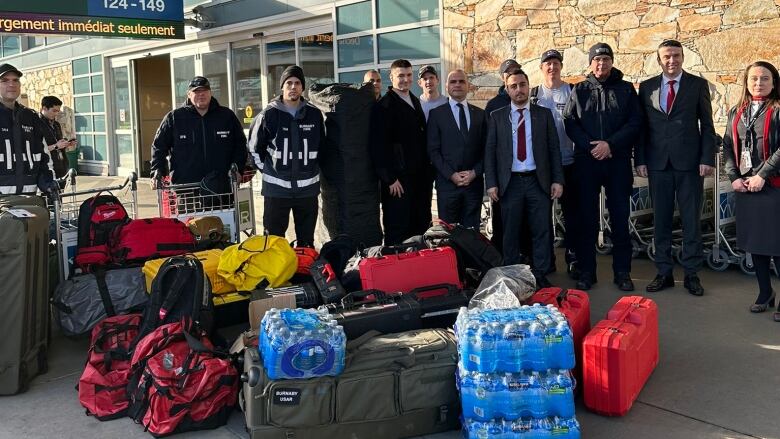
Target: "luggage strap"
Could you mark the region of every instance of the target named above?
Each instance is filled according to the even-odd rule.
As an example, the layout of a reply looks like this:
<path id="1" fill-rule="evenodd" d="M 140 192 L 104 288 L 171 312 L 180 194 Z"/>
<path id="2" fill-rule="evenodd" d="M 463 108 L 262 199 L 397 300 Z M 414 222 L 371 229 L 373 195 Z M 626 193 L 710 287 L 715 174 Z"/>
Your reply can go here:
<path id="1" fill-rule="evenodd" d="M 99 266 L 95 268 L 94 273 L 99 294 L 107 315 L 109 317 L 116 316 L 116 312 L 112 302 L 111 298 L 106 281 L 106 272 L 102 267 Z"/>

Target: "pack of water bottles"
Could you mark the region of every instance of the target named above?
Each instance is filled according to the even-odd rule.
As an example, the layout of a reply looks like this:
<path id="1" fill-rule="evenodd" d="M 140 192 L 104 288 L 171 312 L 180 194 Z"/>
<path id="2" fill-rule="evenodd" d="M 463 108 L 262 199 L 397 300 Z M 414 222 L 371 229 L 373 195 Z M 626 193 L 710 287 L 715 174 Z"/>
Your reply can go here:
<path id="1" fill-rule="evenodd" d="M 574 396 L 575 382 L 569 370 L 575 366 L 574 346 L 571 330 L 564 316 L 553 305 L 535 305 L 505 309 L 471 309 L 461 308 L 455 326 L 458 344 L 459 362 L 457 383 L 461 396 L 464 435 L 469 438 L 533 439 L 550 437 L 561 438 L 579 438 L 579 425 L 575 419 Z"/>
<path id="2" fill-rule="evenodd" d="M 538 419 L 528 418 L 513 420 L 505 420 L 497 419 L 488 421 L 466 420 L 463 423 L 464 436 L 468 439 L 539 439 L 580 439 L 580 427 L 578 421 L 574 418 L 565 419 L 556 417 Z"/>
<path id="3" fill-rule="evenodd" d="M 494 372 L 519 372 L 524 370 L 543 371 L 550 369 L 572 369 L 575 365 L 574 349 L 571 329 L 562 313 L 553 306 L 536 304 L 532 306 L 526 305 L 518 308 L 481 310 L 461 308 L 455 325 L 462 368 L 468 371 L 487 373 Z"/>
<path id="4" fill-rule="evenodd" d="M 261 321 L 259 339 L 259 348 L 265 370 L 270 379 L 296 379 L 338 375 L 343 371 L 345 364 L 346 337 L 343 329 L 325 310 L 307 309 L 281 309 L 271 308 L 265 315 Z"/>

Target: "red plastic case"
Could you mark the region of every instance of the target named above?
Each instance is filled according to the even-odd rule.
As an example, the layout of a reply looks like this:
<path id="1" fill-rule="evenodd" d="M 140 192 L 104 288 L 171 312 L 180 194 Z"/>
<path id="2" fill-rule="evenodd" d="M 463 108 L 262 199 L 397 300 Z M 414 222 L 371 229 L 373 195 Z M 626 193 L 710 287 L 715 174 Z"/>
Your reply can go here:
<path id="1" fill-rule="evenodd" d="M 658 363 L 659 355 L 658 326 L 658 308 L 653 300 L 637 296 L 627 296 L 620 299 L 609 311 L 606 319 L 595 325 L 585 338 L 583 344 L 583 387 L 585 406 L 597 413 L 610 416 L 622 416 L 627 413 L 651 374 Z"/>
<path id="2" fill-rule="evenodd" d="M 526 302 L 530 304 L 538 303 L 543 304 L 551 304 L 557 307 L 566 318 L 572 330 L 575 351 L 576 365 L 574 372 L 578 382 L 581 382 L 582 374 L 582 344 L 585 337 L 591 329 L 590 318 L 590 303 L 588 294 L 584 291 L 572 289 L 565 289 L 557 287 L 539 289 L 534 295 Z"/>
<path id="3" fill-rule="evenodd" d="M 450 284 L 462 289 L 462 284 L 459 277 L 457 260 L 455 251 L 449 247 L 436 248 L 379 257 L 365 258 L 359 262 L 359 271 L 363 290 L 376 289 L 387 292 L 402 292 L 406 293 L 416 288 L 439 284 Z"/>

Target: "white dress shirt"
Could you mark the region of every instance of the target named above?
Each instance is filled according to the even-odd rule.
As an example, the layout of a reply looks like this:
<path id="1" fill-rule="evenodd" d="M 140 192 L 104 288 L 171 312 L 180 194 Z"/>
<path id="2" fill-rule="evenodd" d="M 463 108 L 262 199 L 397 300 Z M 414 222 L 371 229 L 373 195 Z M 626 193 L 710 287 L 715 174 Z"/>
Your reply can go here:
<path id="1" fill-rule="evenodd" d="M 535 170 L 536 166 L 533 155 L 532 141 L 531 118 L 528 101 L 523 107 L 518 107 L 513 103 L 510 104 L 510 118 L 512 129 L 512 143 L 513 147 L 512 152 L 513 159 L 512 166 L 512 172 L 527 172 Z M 523 116 L 525 119 L 524 125 L 525 129 L 526 147 L 526 160 L 522 162 L 518 160 L 517 153 L 517 132 L 520 120 L 520 113 L 517 109 L 522 109 Z"/>
<path id="2" fill-rule="evenodd" d="M 460 110 L 458 106 L 459 103 L 463 105 L 466 119 L 467 123 L 467 129 L 469 129 L 471 124 L 470 117 L 470 113 L 467 100 L 465 98 L 461 103 L 453 99 L 450 99 L 449 102 L 451 109 L 453 115 L 457 126 L 460 130 Z"/>
<path id="3" fill-rule="evenodd" d="M 675 94 L 675 100 L 678 93 L 679 92 L 680 80 L 682 76 L 682 71 L 677 76 L 673 78 L 669 78 L 664 74 L 662 74 L 662 84 L 659 97 L 660 103 L 660 107 L 664 112 L 668 113 L 668 109 L 666 108 L 669 85 L 669 80 L 674 80 L 677 82 L 673 85 Z"/>

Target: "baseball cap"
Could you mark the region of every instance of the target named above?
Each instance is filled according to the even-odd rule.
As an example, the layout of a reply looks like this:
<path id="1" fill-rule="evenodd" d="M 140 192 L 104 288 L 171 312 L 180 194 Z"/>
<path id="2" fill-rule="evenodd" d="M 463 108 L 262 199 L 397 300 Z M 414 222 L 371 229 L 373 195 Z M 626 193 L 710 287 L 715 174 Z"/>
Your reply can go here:
<path id="1" fill-rule="evenodd" d="M 542 63 L 552 58 L 555 58 L 562 62 L 563 62 L 563 55 L 558 51 L 554 49 L 550 49 L 542 53 L 540 58 Z"/>
<path id="2" fill-rule="evenodd" d="M 499 70 L 499 74 L 503 74 L 508 71 L 511 67 L 521 68 L 520 64 L 518 63 L 513 59 L 508 59 L 504 61 L 500 64 Z"/>
<path id="3" fill-rule="evenodd" d="M 22 72 L 17 69 L 12 65 L 7 63 L 3 63 L 5 64 L 0 65 L 0 77 L 1 77 L 7 73 L 12 72 L 16 73 L 17 75 L 21 77 L 23 75 Z"/>
<path id="4" fill-rule="evenodd" d="M 195 76 L 190 82 L 188 87 L 188 91 L 192 91 L 203 88 L 210 90 L 210 84 L 207 78 L 200 76 Z"/>
<path id="5" fill-rule="evenodd" d="M 438 78 L 438 74 L 434 66 L 430 65 L 425 65 L 421 67 L 420 68 L 418 72 L 418 78 L 422 78 L 425 74 L 430 73 L 434 75 Z"/>

